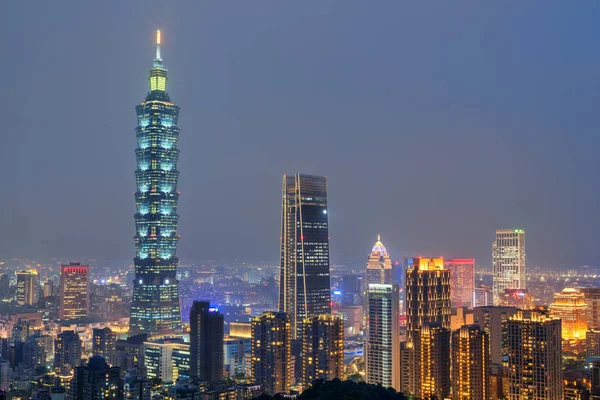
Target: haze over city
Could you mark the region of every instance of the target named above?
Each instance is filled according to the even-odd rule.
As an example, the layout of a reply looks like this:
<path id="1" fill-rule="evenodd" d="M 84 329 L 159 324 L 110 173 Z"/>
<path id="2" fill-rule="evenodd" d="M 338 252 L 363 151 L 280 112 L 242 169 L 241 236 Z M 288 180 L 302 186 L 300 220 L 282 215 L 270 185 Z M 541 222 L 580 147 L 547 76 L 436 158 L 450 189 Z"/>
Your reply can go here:
<path id="1" fill-rule="evenodd" d="M 599 239 L 597 106 L 600 92 L 600 52 L 596 43 L 600 5 L 569 2 L 545 2 L 413 4 L 393 1 L 245 2 L 12 2 L 4 5 L 0 23 L 4 95 L 0 100 L 3 123 L 1 148 L 0 253 L 2 257 L 133 260 L 135 167 L 135 105 L 143 100 L 153 53 L 153 31 L 164 31 L 163 55 L 169 70 L 169 92 L 181 109 L 179 257 L 192 262 L 211 259 L 278 262 L 282 173 L 327 175 L 332 261 L 364 260 L 379 232 L 394 259 L 417 254 L 474 257 L 482 268 L 491 268 L 491 245 L 497 228 L 526 229 L 528 266 L 558 269 L 600 264 Z"/>

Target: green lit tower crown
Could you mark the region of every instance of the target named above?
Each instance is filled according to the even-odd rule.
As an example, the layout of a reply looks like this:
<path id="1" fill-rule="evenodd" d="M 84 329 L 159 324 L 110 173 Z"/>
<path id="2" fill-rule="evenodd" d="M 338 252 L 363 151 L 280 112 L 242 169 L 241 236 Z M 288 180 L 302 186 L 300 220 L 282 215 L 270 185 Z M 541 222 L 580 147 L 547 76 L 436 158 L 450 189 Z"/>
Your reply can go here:
<path id="1" fill-rule="evenodd" d="M 178 240 L 177 227 L 178 219 L 177 210 L 179 194 L 177 190 L 178 177 L 177 164 L 179 152 L 178 147 L 179 128 L 177 127 L 179 108 L 171 102 L 166 90 L 167 78 L 167 71 L 164 67 L 160 52 L 160 31 L 157 31 L 157 42 L 156 57 L 149 76 L 150 91 L 147 95 L 145 101 L 136 107 L 138 125 L 136 129 L 137 144 L 136 155 L 137 164 L 136 177 L 137 189 L 135 193 L 136 210 L 135 219 L 136 230 L 135 241 L 136 255 L 134 260 L 135 268 L 135 275 L 130 325 L 130 335 L 147 333 L 151 336 L 164 336 L 182 332 L 178 285 L 176 274 L 178 260 L 176 253 Z"/>

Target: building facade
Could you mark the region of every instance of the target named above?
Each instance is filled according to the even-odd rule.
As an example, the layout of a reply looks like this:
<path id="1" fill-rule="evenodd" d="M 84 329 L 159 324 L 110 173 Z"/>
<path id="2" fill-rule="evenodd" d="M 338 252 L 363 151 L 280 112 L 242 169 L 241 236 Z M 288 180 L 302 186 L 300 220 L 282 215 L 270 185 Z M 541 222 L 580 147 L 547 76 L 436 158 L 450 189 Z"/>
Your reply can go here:
<path id="1" fill-rule="evenodd" d="M 279 311 L 290 314 L 293 337 L 295 340 L 302 332 L 301 324 L 304 319 L 312 316 L 331 313 L 329 242 L 327 206 L 327 182 L 325 177 L 298 174 L 294 176 L 283 175 L 282 191 L 281 256 Z"/>
<path id="2" fill-rule="evenodd" d="M 110 365 L 114 365 L 115 363 L 114 357 L 116 348 L 117 335 L 110 328 L 107 327 L 103 328 L 93 328 L 92 349 L 93 355 L 99 355 L 103 357 Z"/>
<path id="3" fill-rule="evenodd" d="M 288 314 L 279 312 L 268 312 L 252 319 L 252 344 L 251 373 L 253 381 L 257 384 L 263 386 L 266 393 L 273 394 L 283 392 L 287 393 L 290 389 L 292 378 L 291 344 L 292 336 L 292 325 Z"/>
<path id="4" fill-rule="evenodd" d="M 230 378 L 234 378 L 246 375 L 246 367 L 247 369 L 246 360 L 248 355 L 251 355 L 252 347 L 251 338 L 230 337 L 225 339 L 223 343 L 224 361 L 224 367 L 225 375 Z"/>
<path id="5" fill-rule="evenodd" d="M 428 335 L 434 334 L 448 337 L 448 347 L 449 345 L 449 332 L 451 321 L 450 272 L 444 268 L 443 258 L 414 257 L 405 259 L 406 271 L 406 290 L 405 294 L 406 314 L 406 341 L 403 346 L 401 368 L 403 372 L 401 389 L 406 393 L 419 396 L 423 393 L 431 393 L 431 386 L 423 386 L 424 380 L 420 376 L 431 376 L 434 372 L 421 371 L 423 359 L 429 359 L 433 357 L 446 357 L 445 353 L 431 354 L 426 352 L 434 349 L 426 343 L 422 345 L 422 334 L 427 342 L 431 339 Z M 436 392 L 445 393 L 446 385 L 445 381 L 435 386 Z M 432 323 L 431 327 L 423 328 Z M 434 330 L 430 329 L 435 326 Z"/>
<path id="6" fill-rule="evenodd" d="M 194 301 L 190 313 L 190 340 L 191 362 L 191 373 L 193 377 L 197 377 L 201 381 L 212 383 L 218 382 L 223 380 L 224 362 L 223 346 L 224 334 L 224 317 L 215 307 L 211 307 L 209 303 L 204 301 Z"/>
<path id="7" fill-rule="evenodd" d="M 59 317 L 63 320 L 70 320 L 74 319 L 85 318 L 89 316 L 90 304 L 90 292 L 89 281 L 90 273 L 89 266 L 74 262 L 67 265 L 61 265 L 60 270 L 60 306 Z"/>
<path id="8" fill-rule="evenodd" d="M 489 400 L 490 396 L 489 390 L 490 386 L 489 377 L 490 373 L 489 358 L 489 344 L 488 335 L 480 329 L 478 325 L 466 325 L 452 333 L 452 359 L 451 364 L 452 400 Z"/>
<path id="9" fill-rule="evenodd" d="M 412 343 L 415 357 L 419 361 L 411 365 L 409 372 L 411 376 L 410 380 L 412 389 L 411 392 L 415 397 L 423 399 L 435 398 L 440 399 L 446 399 L 450 394 L 450 333 L 449 329 L 444 328 L 440 322 L 426 322 L 415 332 L 414 339 Z"/>
<path id="10" fill-rule="evenodd" d="M 515 289 L 511 288 L 509 289 L 504 289 L 499 295 L 498 301 L 495 305 L 502 307 L 515 307 L 520 309 L 529 310 L 534 309 L 534 298 L 532 293 L 530 293 L 528 289 Z"/>
<path id="11" fill-rule="evenodd" d="M 600 357 L 600 329 L 589 329 L 586 333 L 586 357 Z"/>
<path id="12" fill-rule="evenodd" d="M 493 293 L 490 287 L 486 286 L 479 286 L 474 289 L 473 302 L 473 307 L 482 307 L 493 306 Z"/>
<path id="13" fill-rule="evenodd" d="M 495 374 L 501 373 L 503 358 L 505 354 L 503 338 L 505 337 L 506 325 L 509 319 L 518 312 L 518 308 L 510 307 L 489 306 L 491 307 L 480 307 L 474 308 L 473 313 L 474 324 L 478 325 L 480 329 L 488 335 L 489 339 L 489 344 L 490 364 Z"/>
<path id="14" fill-rule="evenodd" d="M 438 322 L 446 329 L 450 328 L 451 309 L 450 290 L 450 271 L 444 269 L 443 258 L 434 258 L 416 257 L 406 259 L 406 301 L 407 341 L 411 341 L 415 331 L 427 322 Z"/>
<path id="15" fill-rule="evenodd" d="M 471 306 L 473 301 L 475 276 L 475 259 L 449 259 L 444 261 L 444 269 L 450 270 L 450 294 L 452 306 L 460 307 L 465 306 Z"/>
<path id="16" fill-rule="evenodd" d="M 32 270 L 22 271 L 18 271 L 16 274 L 17 281 L 16 296 L 16 301 L 18 305 L 32 305 L 36 303 L 38 299 L 37 293 L 38 283 L 38 274 L 36 270 Z"/>
<path id="17" fill-rule="evenodd" d="M 177 210 L 179 194 L 177 187 L 179 173 L 177 169 L 179 128 L 178 127 L 179 107 L 172 103 L 167 92 L 167 71 L 164 67 L 160 52 L 160 31 L 157 35 L 157 49 L 154 65 L 150 72 L 150 90 L 144 102 L 136 107 L 138 125 L 136 129 L 137 145 L 136 151 L 137 169 L 135 173 L 137 186 L 135 194 L 136 211 L 135 218 L 136 231 L 135 240 L 136 255 L 134 260 L 135 274 L 131 312 L 130 334 L 148 333 L 153 336 L 162 336 L 182 332 L 178 284 L 176 275 L 178 262 L 176 253 L 179 236 L 177 232 L 178 215 Z"/>
<path id="18" fill-rule="evenodd" d="M 302 349 L 302 388 L 308 388 L 312 381 L 318 379 L 331 380 L 336 378 L 344 380 L 344 327 L 343 320 L 338 316 L 326 314 L 307 318 L 303 322 Z"/>
<path id="19" fill-rule="evenodd" d="M 380 384 L 385 387 L 392 387 L 398 390 L 400 386 L 400 347 L 399 324 L 399 286 L 395 285 L 370 284 L 367 291 L 367 332 L 364 349 L 365 357 L 365 382 L 373 384 Z"/>
<path id="20" fill-rule="evenodd" d="M 507 324 L 508 384 L 509 382 L 508 400 L 534 399 L 539 400 L 563 400 L 561 323 L 559 319 L 552 318 L 539 311 L 519 311 L 507 320 Z"/>
<path id="21" fill-rule="evenodd" d="M 554 303 L 550 305 L 550 315 L 554 317 L 562 320 L 562 339 L 572 341 L 585 340 L 587 329 L 587 306 L 584 298 L 584 294 L 573 288 L 564 288 L 561 292 L 554 295 Z"/>
<path id="22" fill-rule="evenodd" d="M 65 331 L 57 335 L 54 346 L 54 370 L 57 374 L 68 375 L 72 370 L 74 368 L 80 364 L 82 353 L 82 342 L 78 334 L 73 331 Z"/>
<path id="23" fill-rule="evenodd" d="M 600 329 L 600 288 L 582 288 L 581 291 L 584 296 L 584 300 L 587 306 L 587 320 L 589 329 Z"/>
<path id="24" fill-rule="evenodd" d="M 367 264 L 367 285 L 372 284 L 392 284 L 392 269 L 393 267 L 391 258 L 381 240 L 379 234 L 377 241 L 371 251 Z"/>
<path id="25" fill-rule="evenodd" d="M 500 295 L 507 289 L 526 289 L 526 278 L 525 274 L 526 268 L 525 237 L 525 232 L 521 229 L 510 229 L 508 230 L 496 230 L 496 239 L 492 245 L 493 277 L 493 287 L 494 305 L 499 305 Z"/>
<path id="26" fill-rule="evenodd" d="M 116 367 L 110 367 L 102 356 L 97 355 L 91 357 L 86 366 L 79 366 L 75 368 L 74 375 L 70 382 L 68 399 L 73 400 L 92 400 L 103 399 L 124 400 L 124 382 L 120 375 L 120 368 Z"/>
<path id="27" fill-rule="evenodd" d="M 190 345 L 178 340 L 158 340 L 153 342 L 144 342 L 143 349 L 143 356 L 146 372 L 146 376 L 150 379 L 156 378 L 166 383 L 175 383 L 179 378 L 186 379 L 191 377 L 190 364 Z"/>

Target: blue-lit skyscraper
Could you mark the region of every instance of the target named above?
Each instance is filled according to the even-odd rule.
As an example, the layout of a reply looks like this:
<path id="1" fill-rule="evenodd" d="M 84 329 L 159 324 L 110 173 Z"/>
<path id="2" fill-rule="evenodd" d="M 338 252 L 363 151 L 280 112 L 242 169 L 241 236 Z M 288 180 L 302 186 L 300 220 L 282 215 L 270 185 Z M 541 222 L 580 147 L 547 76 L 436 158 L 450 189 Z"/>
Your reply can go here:
<path id="1" fill-rule="evenodd" d="M 158 31 L 156 57 L 149 76 L 150 91 L 147 95 L 145 101 L 136 107 L 138 125 L 136 129 L 137 144 L 136 155 L 137 164 L 136 177 L 137 189 L 135 193 L 136 207 L 135 221 L 136 229 L 135 241 L 136 255 L 134 260 L 135 268 L 135 275 L 130 325 L 130 334 L 148 333 L 152 336 L 168 335 L 181 332 L 181 316 L 176 272 L 178 261 L 176 254 L 178 240 L 177 227 L 178 217 L 177 213 L 178 197 L 177 186 L 179 173 L 177 170 L 179 129 L 177 125 L 179 108 L 171 102 L 166 90 L 167 78 L 167 71 L 164 67 L 160 52 L 160 31 Z"/>

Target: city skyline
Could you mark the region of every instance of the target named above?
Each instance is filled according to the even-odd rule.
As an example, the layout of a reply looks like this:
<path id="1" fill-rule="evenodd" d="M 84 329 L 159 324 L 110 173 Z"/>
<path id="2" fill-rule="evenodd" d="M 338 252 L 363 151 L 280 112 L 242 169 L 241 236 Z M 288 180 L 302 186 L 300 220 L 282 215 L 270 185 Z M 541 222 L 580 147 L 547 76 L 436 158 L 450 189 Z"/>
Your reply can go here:
<path id="1" fill-rule="evenodd" d="M 332 260 L 363 259 L 375 234 L 381 233 L 391 254 L 397 257 L 416 253 L 475 258 L 482 267 L 491 266 L 488 248 L 495 229 L 516 227 L 527 230 L 529 265 L 564 269 L 598 262 L 597 205 L 593 202 L 600 190 L 590 174 L 597 169 L 590 128 L 595 78 L 587 66 L 598 57 L 583 44 L 599 10 L 576 14 L 581 23 L 567 31 L 555 28 L 567 24 L 563 7 L 546 4 L 541 14 L 535 5 L 521 4 L 510 10 L 487 4 L 469 8 L 475 15 L 491 23 L 482 26 L 476 18 L 464 20 L 462 13 L 448 7 L 419 41 L 406 40 L 421 31 L 414 21 L 433 13 L 427 6 L 385 3 L 365 13 L 366 5 L 325 3 L 311 6 L 277 5 L 267 17 L 245 4 L 232 10 L 223 5 L 194 5 L 187 14 L 179 7 L 123 5 L 118 14 L 105 5 L 70 7 L 38 5 L 48 18 L 13 19 L 1 28 L 23 39 L 10 42 L 11 34 L 1 35 L 6 57 L 15 61 L 6 64 L 9 97 L 0 104 L 7 114 L 7 140 L 0 167 L 5 173 L 5 188 L 15 195 L 2 199 L 0 225 L 15 227 L 11 234 L 0 236 L 0 254 L 11 257 L 48 257 L 130 259 L 133 228 L 126 222 L 133 208 L 130 204 L 133 138 L 126 135 L 133 123 L 131 108 L 145 84 L 138 72 L 144 69 L 152 29 L 165 30 L 175 78 L 171 81 L 173 94 L 189 113 L 181 120 L 182 131 L 191 132 L 179 167 L 182 172 L 180 212 L 188 217 L 181 225 L 180 258 L 202 260 L 221 257 L 276 261 L 279 218 L 273 212 L 280 174 L 287 171 L 327 175 L 330 181 Z M 256 187 L 266 195 L 251 198 L 252 214 L 235 207 L 236 194 Z M 300 133 L 305 136 L 299 150 L 312 150 L 310 162 L 282 150 Z M 377 199 L 354 189 L 371 185 L 374 176 L 386 183 Z M 425 148 L 437 161 L 409 168 Z M 81 35 L 64 35 L 51 29 L 58 21 Z M 494 174 L 510 147 L 510 160 L 500 177 Z M 410 188 L 430 194 L 418 200 L 402 194 Z M 356 157 L 377 155 L 379 163 L 352 163 Z M 11 3 L 8 14 L 27 15 L 23 6 Z M 416 222 L 427 220 L 439 222 L 434 232 Z M 76 22 L 92 15 L 106 16 L 82 26 Z M 36 117 L 28 120 L 26 107 L 37 105 Z M 257 232 L 261 241 L 249 241 L 247 232 Z M 352 233 L 348 215 L 362 229 Z M 90 125 L 97 112 L 109 116 Z M 458 40 L 445 44 L 448 29 Z M 387 145 L 370 147 L 373 136 Z M 531 19 L 542 28 L 529 33 Z M 231 28 L 212 22 L 231 19 Z M 93 196 L 97 189 L 112 196 Z M 233 222 L 242 229 L 227 232 Z M 469 197 L 450 195 L 454 192 L 470 193 Z M 388 49 L 404 49 L 395 56 Z M 394 15 L 403 15 L 400 25 Z M 105 21 L 113 21 L 107 32 Z"/>
<path id="2" fill-rule="evenodd" d="M 469 65 L 475 59 L 536 45 L 535 29 L 516 44 L 509 41 L 517 22 L 508 30 L 495 21 L 521 17 L 494 6 L 456 9 L 443 7 L 448 23 L 461 22 L 458 38 L 435 25 L 406 41 L 392 34 L 402 30 L 390 10 L 429 15 L 430 7 L 354 3 L 325 0 L 312 6 L 275 5 L 263 16 L 261 7 L 169 6 L 158 2 L 152 12 L 126 3 L 113 13 L 104 41 L 89 46 L 102 55 L 100 67 L 73 68 L 79 60 L 89 61 L 84 50 L 61 54 L 62 43 L 74 44 L 96 31 L 92 20 L 102 18 L 103 6 L 66 7 L 67 19 L 48 29 L 48 36 L 69 32 L 37 69 L 42 76 L 52 72 L 54 55 L 63 55 L 66 80 L 58 74 L 31 93 L 32 100 L 59 81 L 65 86 L 40 108 L 30 99 L 27 118 L 10 109 L 22 93 L 0 109 L 15 113 L 4 128 L 44 120 L 44 133 L 53 143 L 29 139 L 27 148 L 9 152 L 36 164 L 48 153 L 57 157 L 31 176 L 18 168 L 6 169 L 40 191 L 34 201 L 8 186 L 13 201 L 38 225 L 52 224 L 42 243 L 21 236 L 31 224 L 9 224 L 0 233 L 0 398 L 91 400 L 107 396 L 116 400 L 339 398 L 490 400 L 535 398 L 539 400 L 600 399 L 600 265 L 577 265 L 579 258 L 597 259 L 593 217 L 581 218 L 582 204 L 595 205 L 577 185 L 576 177 L 559 174 L 586 156 L 580 148 L 570 156 L 565 145 L 578 136 L 569 129 L 569 141 L 553 143 L 553 131 L 527 133 L 517 127 L 533 127 L 535 106 L 518 97 L 493 108 L 498 115 L 483 112 L 493 101 L 471 92 L 525 96 L 527 85 L 485 85 L 485 79 L 522 79 L 534 58 L 508 56 L 522 63 L 512 72 L 499 62 Z M 133 262 L 109 261 L 126 242 L 120 212 L 125 209 L 123 148 L 135 138 L 129 160 L 135 160 L 133 209 Z M 152 65 L 131 72 L 144 45 L 128 47 L 130 34 L 113 41 L 122 28 L 117 21 L 129 12 L 133 17 L 127 33 L 156 22 Z M 6 257 L 2 245 L 19 252 L 12 239 L 21 239 L 31 252 L 62 251 L 79 242 L 78 253 L 100 248 L 102 256 L 55 258 L 48 262 Z M 447 40 L 440 52 L 452 51 L 450 59 L 429 71 L 425 60 L 391 53 L 385 44 L 420 44 L 428 57 L 437 37 Z M 147 76 L 145 96 L 135 102 L 135 127 L 117 137 L 111 124 L 122 131 L 124 106 L 139 76 Z M 70 105 L 78 80 L 90 70 L 96 73 L 93 104 L 85 90 Z M 229 15 L 224 32 L 210 19 L 188 19 L 191 12 L 202 8 Z M 279 209 L 279 261 L 268 261 L 266 248 Z M 463 16 L 483 14 L 490 13 L 480 43 L 464 35 L 478 25 Z M 567 108 L 561 101 L 559 112 L 549 113 L 538 89 L 537 106 L 548 127 Z M 207 262 L 179 262 L 182 231 L 195 246 L 182 248 L 192 260 L 221 254 Z M 229 103 L 217 94 L 220 78 L 233 89 L 242 77 L 251 79 L 230 92 Z M 216 56 L 198 57 L 198 47 L 232 43 Z M 94 13 L 76 30 L 67 16 L 85 11 Z M 545 262 L 565 259 L 568 250 L 568 272 L 557 271 Z M 282 181 L 278 194 L 266 183 L 276 171 Z M 77 181 L 76 189 L 53 196 L 61 186 L 59 182 Z M 362 250 L 368 237 L 375 226 L 377 240 L 369 253 Z M 54 177 L 52 168 L 66 160 L 69 168 Z M 508 103 L 521 113 L 521 119 L 510 120 Z M 225 34 L 205 42 L 197 32 Z M 532 77 L 552 76 L 548 69 L 529 72 Z M 478 248 L 492 228 L 496 239 Z M 229 130 L 210 119 L 218 112 Z M 472 72 L 461 76 L 458 59 Z M 451 76 L 436 81 L 436 68 Z M 452 96 L 438 97 L 441 83 Z M 88 147 L 83 163 L 75 150 Z M 179 202 L 189 192 L 192 208 Z M 108 243 L 103 235 L 107 226 L 114 232 Z M 68 136 L 76 124 L 82 137 Z M 508 49 L 493 47 L 509 39 Z M 27 71 L 28 62 L 15 60 Z M 546 44 L 550 34 L 537 37 Z M 423 100 L 436 98 L 435 107 Z"/>

